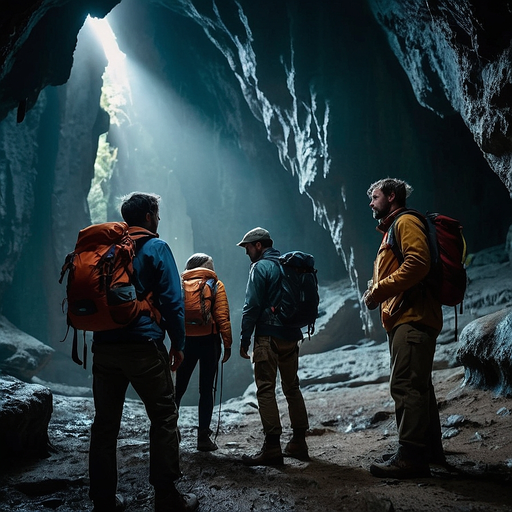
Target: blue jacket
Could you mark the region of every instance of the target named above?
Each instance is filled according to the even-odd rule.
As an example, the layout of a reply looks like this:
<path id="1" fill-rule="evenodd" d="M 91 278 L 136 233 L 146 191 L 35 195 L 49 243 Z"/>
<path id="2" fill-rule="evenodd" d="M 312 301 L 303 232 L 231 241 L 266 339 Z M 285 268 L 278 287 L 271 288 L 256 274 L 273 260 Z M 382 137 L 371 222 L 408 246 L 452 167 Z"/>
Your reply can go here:
<path id="1" fill-rule="evenodd" d="M 250 347 L 252 332 L 257 336 L 273 336 L 290 341 L 299 340 L 303 338 L 301 329 L 283 326 L 271 309 L 279 304 L 281 289 L 281 273 L 279 262 L 280 251 L 269 247 L 262 255 L 260 259 L 251 265 L 246 291 L 245 301 L 242 312 L 241 345 L 245 348 Z"/>
<path id="2" fill-rule="evenodd" d="M 171 249 L 166 242 L 158 238 L 149 238 L 137 242 L 137 251 L 133 262 L 134 270 L 134 284 L 139 294 L 144 295 L 149 291 L 153 291 L 153 301 L 162 315 L 162 321 L 160 326 L 147 315 L 141 315 L 128 326 L 124 328 L 94 333 L 94 341 L 99 343 L 126 342 L 138 342 L 151 339 L 158 343 L 162 343 L 165 337 L 165 330 L 169 334 L 172 348 L 182 351 L 185 343 L 184 306 L 182 297 L 180 276 Z"/>

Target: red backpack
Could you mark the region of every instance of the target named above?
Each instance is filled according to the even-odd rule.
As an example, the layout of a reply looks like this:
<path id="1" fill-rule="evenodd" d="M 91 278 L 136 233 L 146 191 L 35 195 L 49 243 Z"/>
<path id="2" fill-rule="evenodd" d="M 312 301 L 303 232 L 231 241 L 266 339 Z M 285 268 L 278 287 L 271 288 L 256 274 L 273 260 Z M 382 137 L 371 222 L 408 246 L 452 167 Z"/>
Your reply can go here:
<path id="1" fill-rule="evenodd" d="M 458 220 L 436 213 L 428 213 L 424 215 L 415 210 L 407 209 L 398 215 L 388 231 L 388 242 L 401 265 L 404 260 L 403 255 L 395 242 L 394 229 L 395 222 L 402 214 L 411 214 L 421 219 L 425 226 L 431 255 L 431 268 L 426 280 L 427 285 L 432 289 L 434 296 L 445 306 L 456 306 L 463 303 L 467 282 L 467 277 L 465 265 L 466 255 L 466 243 L 462 231 L 462 226 Z"/>
<path id="2" fill-rule="evenodd" d="M 62 282 L 67 271 L 66 297 L 63 302 L 63 312 L 67 303 L 67 324 L 74 329 L 72 357 L 75 362 L 86 367 L 87 348 L 85 338 L 85 331 L 104 331 L 126 326 L 143 313 L 147 314 L 160 321 L 159 311 L 152 305 L 150 294 L 139 298 L 132 280 L 136 239 L 155 237 L 154 233 L 139 227 L 131 228 L 124 222 L 110 222 L 92 225 L 80 231 L 74 251 L 68 254 L 63 265 L 59 282 Z M 83 363 L 78 356 L 77 330 L 84 331 Z"/>

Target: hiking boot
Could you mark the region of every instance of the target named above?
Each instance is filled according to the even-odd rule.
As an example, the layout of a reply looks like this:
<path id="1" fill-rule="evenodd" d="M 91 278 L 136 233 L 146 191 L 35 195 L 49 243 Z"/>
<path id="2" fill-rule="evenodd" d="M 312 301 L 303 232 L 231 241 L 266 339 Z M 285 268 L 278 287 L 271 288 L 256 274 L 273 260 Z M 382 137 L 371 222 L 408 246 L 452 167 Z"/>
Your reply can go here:
<path id="1" fill-rule="evenodd" d="M 399 450 L 398 452 L 385 460 L 383 456 L 381 461 L 375 461 L 370 467 L 370 472 L 373 476 L 381 478 L 408 479 L 411 478 L 423 478 L 431 476 L 429 465 L 425 460 L 409 458 L 404 457 Z"/>
<path id="2" fill-rule="evenodd" d="M 210 438 L 211 431 L 208 429 L 203 430 L 199 430 L 198 433 L 197 446 L 197 450 L 206 452 L 210 451 L 214 451 L 218 449 L 218 447 L 215 442 L 213 442 Z"/>
<path id="3" fill-rule="evenodd" d="M 120 494 L 116 494 L 113 500 L 93 500 L 94 507 L 92 512 L 121 512 L 125 510 L 126 506 L 124 499 Z"/>
<path id="4" fill-rule="evenodd" d="M 427 448 L 427 455 L 428 463 L 432 465 L 444 466 L 448 464 L 442 445 L 435 448 Z"/>
<path id="5" fill-rule="evenodd" d="M 443 466 L 447 466 L 448 464 L 447 460 L 443 451 L 435 453 L 430 452 L 427 458 L 428 464 L 431 465 Z M 386 453 L 382 455 L 381 460 L 376 460 L 379 462 L 385 462 L 391 459 L 396 453 Z"/>
<path id="6" fill-rule="evenodd" d="M 283 455 L 286 457 L 291 457 L 297 459 L 301 461 L 309 461 L 310 459 L 308 452 L 308 447 L 306 443 L 305 439 L 297 440 L 293 438 L 288 442 L 283 451 Z"/>
<path id="7" fill-rule="evenodd" d="M 253 455 L 243 455 L 242 460 L 243 464 L 247 466 L 278 466 L 284 464 L 283 455 L 280 445 L 269 445 L 265 442 L 261 451 Z"/>
<path id="8" fill-rule="evenodd" d="M 195 510 L 199 507 L 199 502 L 196 496 L 191 493 L 181 493 L 173 486 L 172 490 L 160 491 L 155 490 L 155 512 L 190 512 Z"/>

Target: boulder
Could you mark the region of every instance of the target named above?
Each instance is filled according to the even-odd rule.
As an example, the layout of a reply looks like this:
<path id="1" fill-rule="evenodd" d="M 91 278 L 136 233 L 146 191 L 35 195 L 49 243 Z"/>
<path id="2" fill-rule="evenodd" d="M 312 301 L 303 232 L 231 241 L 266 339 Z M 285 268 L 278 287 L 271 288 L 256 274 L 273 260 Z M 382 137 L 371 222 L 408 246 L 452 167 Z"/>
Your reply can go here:
<path id="1" fill-rule="evenodd" d="M 0 371 L 28 382 L 35 375 L 48 363 L 55 350 L 27 334 L 18 329 L 4 317 L 0 315 Z"/>
<path id="2" fill-rule="evenodd" d="M 25 383 L 11 376 L 5 375 L 0 375 L 0 460 L 10 456 L 43 457 L 48 455 L 49 442 L 48 435 L 48 426 L 53 409 L 53 397 L 49 389 L 41 385 Z"/>
<path id="3" fill-rule="evenodd" d="M 465 383 L 479 388 L 491 390 L 498 394 L 512 396 L 512 307 L 510 307 L 482 317 L 468 324 L 460 334 L 460 345 L 458 351 L 458 358 L 465 368 Z"/>

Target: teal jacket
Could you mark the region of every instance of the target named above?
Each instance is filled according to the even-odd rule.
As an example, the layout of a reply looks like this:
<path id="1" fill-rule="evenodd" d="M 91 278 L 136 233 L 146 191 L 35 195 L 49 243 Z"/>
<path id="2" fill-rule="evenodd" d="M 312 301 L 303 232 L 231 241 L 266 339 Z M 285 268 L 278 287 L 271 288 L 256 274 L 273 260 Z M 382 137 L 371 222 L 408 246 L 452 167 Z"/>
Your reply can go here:
<path id="1" fill-rule="evenodd" d="M 297 341 L 303 338 L 301 329 L 283 326 L 271 308 L 279 305 L 281 290 L 281 272 L 279 262 L 280 252 L 273 248 L 268 248 L 259 260 L 251 265 L 246 291 L 245 301 L 242 312 L 241 344 L 246 350 L 250 345 L 253 332 L 257 336 L 272 336 L 290 341 Z"/>

